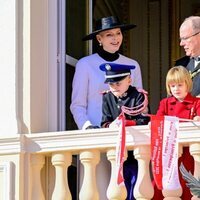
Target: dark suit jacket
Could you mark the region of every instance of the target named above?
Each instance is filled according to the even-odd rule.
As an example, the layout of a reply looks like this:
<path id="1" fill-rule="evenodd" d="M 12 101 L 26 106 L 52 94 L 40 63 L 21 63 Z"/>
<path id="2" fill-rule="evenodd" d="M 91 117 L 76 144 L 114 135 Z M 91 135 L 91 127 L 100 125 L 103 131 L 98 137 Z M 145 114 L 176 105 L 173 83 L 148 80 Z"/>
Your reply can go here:
<path id="1" fill-rule="evenodd" d="M 195 69 L 194 66 L 194 59 L 189 58 L 191 57 L 186 56 L 184 57 L 183 57 L 179 59 L 175 62 L 175 66 L 179 66 L 180 65 L 186 67 L 189 72 L 194 76 L 192 77 L 193 83 L 193 88 L 191 93 L 193 96 L 197 96 L 200 95 L 200 62 L 196 67 Z"/>

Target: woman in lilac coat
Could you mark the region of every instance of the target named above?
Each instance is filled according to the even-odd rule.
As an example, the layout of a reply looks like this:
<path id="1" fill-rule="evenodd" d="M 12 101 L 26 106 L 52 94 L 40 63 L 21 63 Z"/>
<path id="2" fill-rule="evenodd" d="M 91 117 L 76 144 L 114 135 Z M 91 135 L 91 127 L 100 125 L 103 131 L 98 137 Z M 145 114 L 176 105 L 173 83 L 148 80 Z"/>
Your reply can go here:
<path id="1" fill-rule="evenodd" d="M 73 115 L 75 122 L 79 129 L 86 129 L 99 128 L 101 123 L 102 113 L 102 100 L 104 91 L 109 89 L 107 84 L 103 83 L 105 79 L 104 74 L 99 68 L 101 64 L 106 62 L 133 65 L 136 67 L 131 73 L 132 80 L 132 85 L 138 88 L 142 88 L 142 83 L 141 72 L 139 64 L 134 60 L 127 57 L 119 53 L 119 49 L 122 43 L 123 39 L 122 31 L 131 29 L 136 26 L 132 24 L 121 24 L 116 17 L 111 16 L 100 19 L 96 23 L 96 30 L 90 34 L 86 36 L 83 40 L 97 40 L 99 45 L 96 53 L 85 57 L 79 60 L 76 66 L 72 87 L 72 96 L 70 109 Z M 105 190 L 106 191 L 109 183 L 110 167 L 110 163 L 108 162 L 105 154 L 101 154 L 101 162 L 98 166 L 98 170 L 101 172 L 97 174 L 98 182 L 104 183 L 99 186 L 99 194 L 101 200 L 107 199 Z"/>
<path id="2" fill-rule="evenodd" d="M 123 37 L 122 33 L 123 31 L 131 29 L 136 26 L 132 24 L 121 24 L 116 17 L 111 16 L 100 19 L 96 23 L 96 30 L 90 34 L 86 36 L 83 40 L 88 40 L 95 39 L 99 42 L 99 47 L 97 53 L 87 56 L 79 60 L 76 66 L 72 87 L 72 97 L 71 102 L 70 109 L 73 115 L 75 121 L 79 129 L 85 129 L 96 128 L 100 127 L 101 120 L 102 114 L 102 92 L 108 89 L 108 85 L 104 83 L 104 73 L 98 68 L 102 63 L 109 62 L 113 62 L 121 64 L 133 65 L 137 67 L 131 73 L 132 81 L 133 79 L 132 85 L 138 88 L 142 88 L 142 84 L 141 71 L 138 62 L 123 55 L 119 53 L 119 49 L 122 43 Z"/>

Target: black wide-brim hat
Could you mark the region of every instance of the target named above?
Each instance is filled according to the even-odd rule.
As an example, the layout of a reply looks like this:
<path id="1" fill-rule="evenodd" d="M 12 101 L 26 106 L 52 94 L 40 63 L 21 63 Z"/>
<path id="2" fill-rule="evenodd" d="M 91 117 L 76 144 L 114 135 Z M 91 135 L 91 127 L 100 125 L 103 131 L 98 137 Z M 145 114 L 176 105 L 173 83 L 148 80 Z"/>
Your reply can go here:
<path id="1" fill-rule="evenodd" d="M 96 21 L 96 30 L 93 32 L 89 34 L 82 39 L 84 41 L 94 39 L 97 34 L 103 31 L 116 28 L 120 28 L 122 31 L 131 29 L 137 26 L 134 24 L 121 24 L 118 18 L 114 16 L 108 16 L 110 17 L 105 17 L 100 19 Z"/>

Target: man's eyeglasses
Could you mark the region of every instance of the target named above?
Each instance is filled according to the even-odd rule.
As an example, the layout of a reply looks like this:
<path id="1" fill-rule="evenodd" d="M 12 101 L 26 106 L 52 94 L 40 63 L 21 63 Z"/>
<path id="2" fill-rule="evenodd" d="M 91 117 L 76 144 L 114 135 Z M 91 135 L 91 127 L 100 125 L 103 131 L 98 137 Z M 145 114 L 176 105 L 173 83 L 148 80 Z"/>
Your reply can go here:
<path id="1" fill-rule="evenodd" d="M 200 32 L 200 31 L 198 32 L 191 35 L 192 36 L 184 37 L 180 38 L 180 41 L 185 41 L 194 36 L 198 35 Z"/>

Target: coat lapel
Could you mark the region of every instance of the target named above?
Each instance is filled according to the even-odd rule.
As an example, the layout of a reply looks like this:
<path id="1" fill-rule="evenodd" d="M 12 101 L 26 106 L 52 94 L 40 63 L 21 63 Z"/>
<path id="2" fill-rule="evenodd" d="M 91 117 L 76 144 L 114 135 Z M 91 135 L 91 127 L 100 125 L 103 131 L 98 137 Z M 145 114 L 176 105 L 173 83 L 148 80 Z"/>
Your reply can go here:
<path id="1" fill-rule="evenodd" d="M 200 73 L 200 63 L 198 63 L 198 64 L 193 70 L 189 71 L 191 75 L 191 78 L 193 78 L 198 74 Z"/>
<path id="2" fill-rule="evenodd" d="M 190 60 L 186 68 L 188 69 L 188 71 L 192 72 L 194 69 L 194 59 L 190 59 Z"/>

